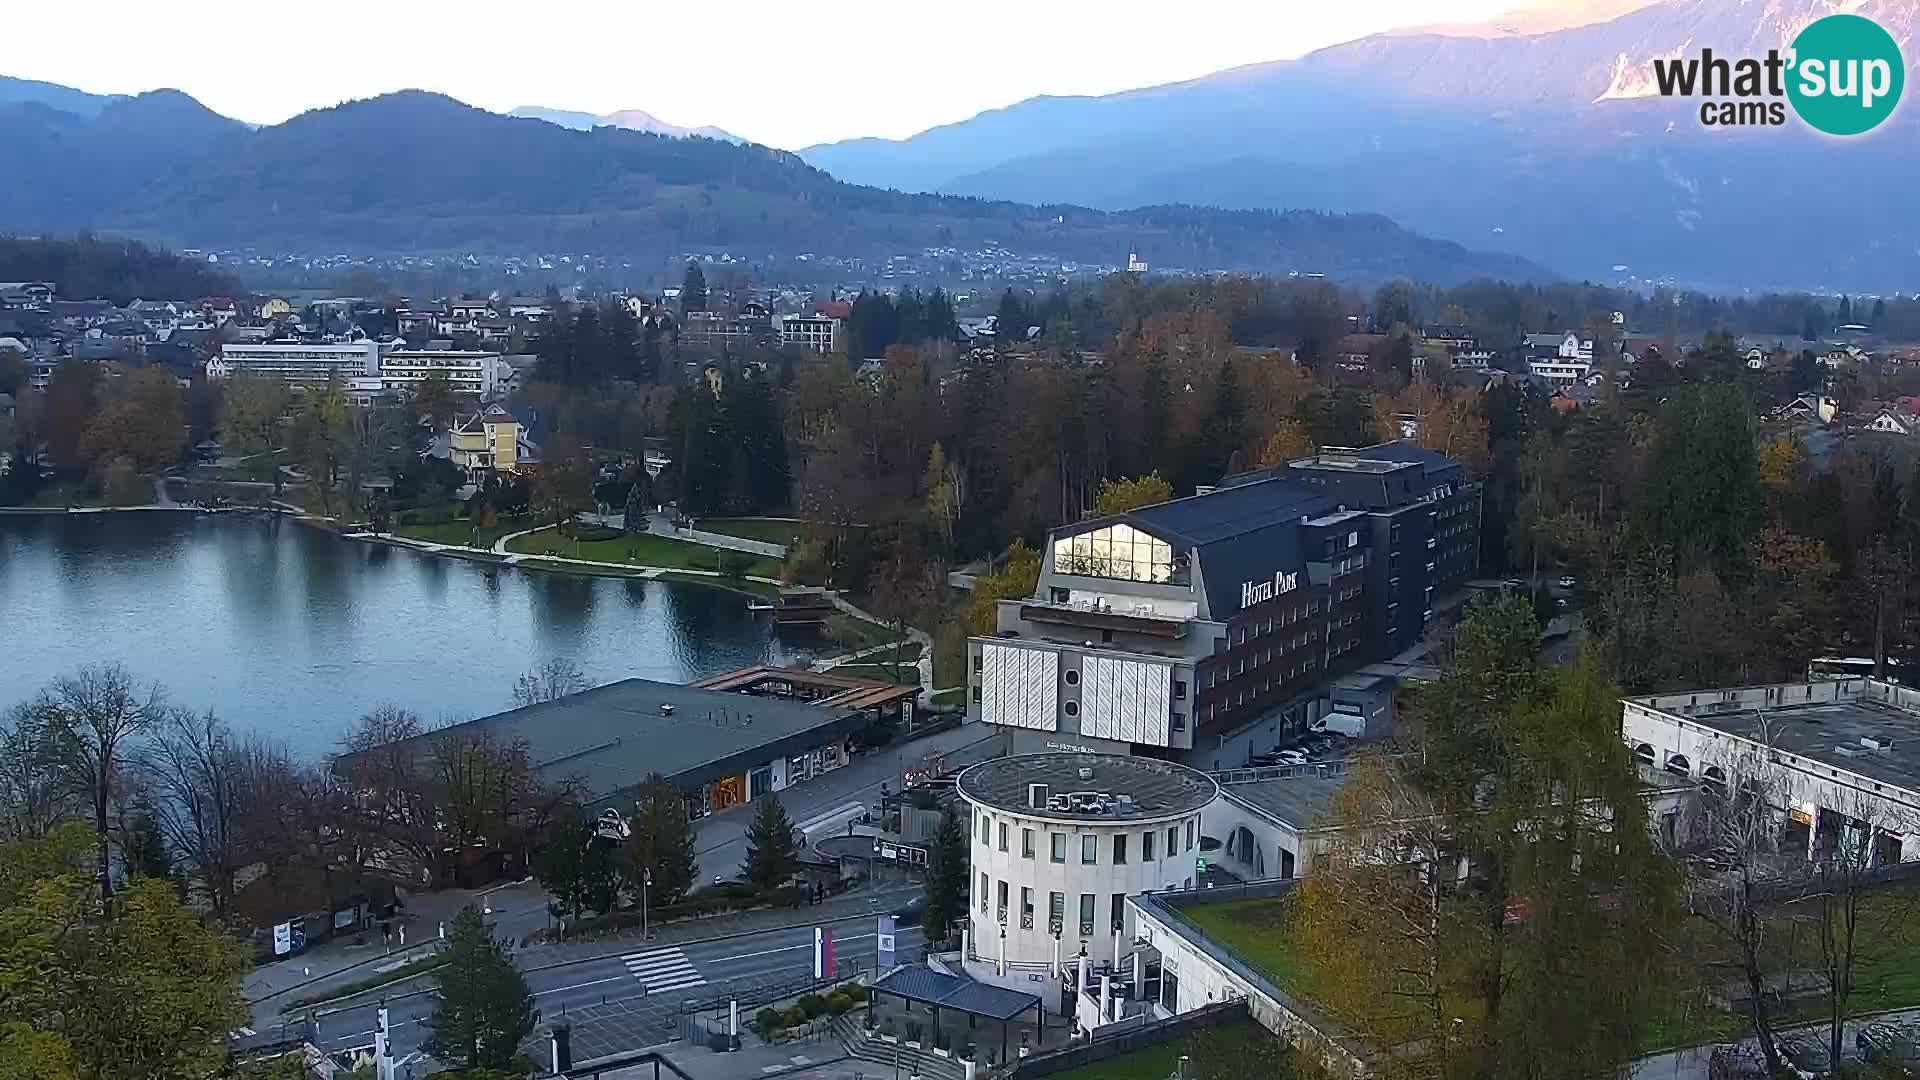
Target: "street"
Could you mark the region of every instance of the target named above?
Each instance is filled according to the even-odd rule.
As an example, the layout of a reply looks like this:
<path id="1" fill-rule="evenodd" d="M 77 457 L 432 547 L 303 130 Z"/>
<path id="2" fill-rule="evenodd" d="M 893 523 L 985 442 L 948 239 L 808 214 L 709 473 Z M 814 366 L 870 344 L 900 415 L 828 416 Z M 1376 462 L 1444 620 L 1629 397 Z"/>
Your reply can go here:
<path id="1" fill-rule="evenodd" d="M 722 940 L 665 945 L 634 941 L 605 956 L 527 973 L 543 1023 L 535 1040 L 544 1043 L 544 1026 L 564 1019 L 572 1022 L 577 1061 L 661 1043 L 673 1037 L 674 1016 L 681 1003 L 805 978 L 812 973 L 813 929 L 801 926 Z M 372 1046 L 379 1005 L 378 1000 L 318 1016 L 319 1046 L 331 1052 Z M 388 1001 L 396 1060 L 403 1060 L 427 1038 L 424 1021 L 432 1014 L 435 999 L 430 990 L 421 989 Z M 839 923 L 835 937 L 836 972 L 871 971 L 875 964 L 876 931 L 869 921 Z M 898 961 L 918 960 L 925 943 L 918 927 L 902 929 L 897 936 Z M 305 1016 L 288 1016 L 286 1030 L 298 1032 Z"/>
<path id="2" fill-rule="evenodd" d="M 1715 1045 L 1710 1043 L 1643 1058 L 1634 1064 L 1629 1073 L 1631 1080 L 1707 1080 L 1709 1073 L 1709 1061 Z M 1910 1023 L 1920 1020 L 1920 1008 L 1849 1022 L 1844 1030 L 1843 1050 L 1850 1059 L 1854 1051 L 1854 1036 L 1862 1023 L 1880 1021 Z M 1824 1039 L 1827 1032 L 1826 1025 L 1789 1028 L 1791 1034 L 1808 1035 L 1817 1040 Z M 1755 1039 L 1745 1039 L 1740 1044 L 1750 1049 L 1756 1046 Z"/>

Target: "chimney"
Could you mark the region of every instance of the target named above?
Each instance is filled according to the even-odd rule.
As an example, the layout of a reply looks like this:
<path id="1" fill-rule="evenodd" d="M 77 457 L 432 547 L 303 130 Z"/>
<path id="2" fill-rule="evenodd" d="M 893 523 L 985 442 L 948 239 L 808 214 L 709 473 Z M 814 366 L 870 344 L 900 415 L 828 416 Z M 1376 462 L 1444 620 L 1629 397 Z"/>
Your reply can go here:
<path id="1" fill-rule="evenodd" d="M 1049 785 L 1041 783 L 1029 783 L 1028 788 L 1028 804 L 1031 808 L 1040 809 L 1046 809 L 1049 796 Z"/>

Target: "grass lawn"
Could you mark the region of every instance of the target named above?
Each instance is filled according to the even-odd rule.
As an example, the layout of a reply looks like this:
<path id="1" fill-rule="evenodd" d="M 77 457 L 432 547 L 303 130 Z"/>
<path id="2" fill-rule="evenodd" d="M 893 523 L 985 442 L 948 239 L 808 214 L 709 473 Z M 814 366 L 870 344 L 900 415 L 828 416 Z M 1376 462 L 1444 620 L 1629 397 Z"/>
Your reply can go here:
<path id="1" fill-rule="evenodd" d="M 736 519 L 715 518 L 697 520 L 695 527 L 699 530 L 791 547 L 797 543 L 803 531 L 803 525 L 798 522 L 751 519 Z"/>
<path id="2" fill-rule="evenodd" d="M 231 465 L 214 467 L 210 470 L 217 479 L 227 481 L 262 482 L 272 482 L 273 458 L 266 454 L 259 454 Z"/>
<path id="3" fill-rule="evenodd" d="M 692 570 L 716 570 L 722 553 L 719 549 L 643 533 L 596 541 L 576 541 L 549 527 L 510 541 L 507 548 L 514 553 L 551 555 L 567 558 Z M 777 578 L 780 570 L 779 561 L 729 553 L 725 553 L 743 560 L 743 574 Z"/>
<path id="4" fill-rule="evenodd" d="M 1243 900 L 1190 905 L 1182 908 L 1181 913 L 1215 941 L 1231 950 L 1244 962 L 1265 974 L 1283 988 L 1296 989 L 1303 975 L 1297 957 L 1292 953 L 1288 915 L 1284 902 L 1276 898 L 1255 898 Z"/>
<path id="5" fill-rule="evenodd" d="M 474 531 L 471 519 L 456 517 L 440 523 L 420 523 L 396 526 L 396 535 L 427 542 L 454 545 L 468 545 L 487 549 L 501 536 L 527 528 L 534 520 L 528 515 L 497 517 L 494 528 Z"/>
<path id="6" fill-rule="evenodd" d="M 825 634 L 826 638 L 845 652 L 850 653 L 902 640 L 890 627 L 883 626 L 840 612 L 836 612 L 829 616 Z M 917 651 L 909 653 L 908 649 L 917 647 L 902 645 L 900 659 L 917 658 Z"/>
<path id="7" fill-rule="evenodd" d="M 1243 1052 L 1235 1048 L 1274 1040 L 1274 1036 L 1250 1019 L 1195 1032 L 1185 1037 L 1175 1038 L 1114 1057 L 1055 1074 L 1050 1080 L 1165 1080 L 1176 1072 L 1179 1056 L 1192 1053 L 1191 1039 L 1205 1039 L 1219 1048 L 1218 1057 L 1223 1060 L 1239 1056 Z M 1248 1054 L 1249 1061 L 1265 1059 Z M 1250 1066 L 1249 1077 L 1256 1075 Z"/>

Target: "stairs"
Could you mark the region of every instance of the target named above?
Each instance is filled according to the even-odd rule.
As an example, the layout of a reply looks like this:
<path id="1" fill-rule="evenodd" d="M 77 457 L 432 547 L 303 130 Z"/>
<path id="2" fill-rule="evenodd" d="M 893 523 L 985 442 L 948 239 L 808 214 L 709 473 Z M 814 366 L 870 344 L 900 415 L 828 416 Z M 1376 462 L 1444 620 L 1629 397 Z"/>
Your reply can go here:
<path id="1" fill-rule="evenodd" d="M 870 1034 L 863 1025 L 860 1014 L 848 1013 L 834 1020 L 830 1028 L 834 1037 L 844 1046 L 851 1057 L 893 1070 L 897 1060 L 901 1077 L 917 1076 L 925 1080 L 965 1080 L 965 1068 L 957 1058 L 944 1058 L 932 1053 L 930 1049 L 915 1050 L 905 1047 L 904 1043 L 888 1043 L 883 1041 L 877 1032 Z"/>

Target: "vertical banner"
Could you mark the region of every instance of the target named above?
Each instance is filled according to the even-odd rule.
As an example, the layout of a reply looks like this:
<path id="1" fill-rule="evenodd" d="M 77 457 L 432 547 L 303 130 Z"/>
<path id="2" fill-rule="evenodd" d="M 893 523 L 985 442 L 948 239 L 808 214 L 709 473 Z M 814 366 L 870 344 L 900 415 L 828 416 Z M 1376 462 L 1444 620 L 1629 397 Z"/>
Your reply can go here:
<path id="1" fill-rule="evenodd" d="M 292 950 L 291 923 L 276 923 L 273 928 L 273 951 L 276 956 L 285 956 L 290 954 Z"/>
<path id="2" fill-rule="evenodd" d="M 819 981 L 834 978 L 834 966 L 833 943 L 830 929 L 817 926 L 814 930 L 814 978 Z"/>
<path id="3" fill-rule="evenodd" d="M 895 964 L 896 932 L 896 921 L 894 915 L 879 915 L 877 929 L 877 974 L 890 970 Z"/>

